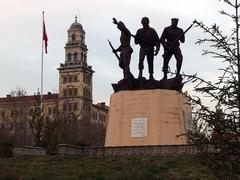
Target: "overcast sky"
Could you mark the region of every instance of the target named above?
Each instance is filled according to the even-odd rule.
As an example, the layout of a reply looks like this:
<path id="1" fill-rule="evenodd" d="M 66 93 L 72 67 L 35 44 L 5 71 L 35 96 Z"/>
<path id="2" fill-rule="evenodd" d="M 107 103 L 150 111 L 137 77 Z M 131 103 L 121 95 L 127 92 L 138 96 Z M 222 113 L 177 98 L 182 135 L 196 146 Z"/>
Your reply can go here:
<path id="1" fill-rule="evenodd" d="M 40 86 L 41 49 L 42 11 L 45 10 L 45 21 L 49 40 L 48 53 L 44 58 L 44 93 L 49 91 L 58 92 L 58 70 L 59 64 L 64 62 L 64 47 L 67 40 L 67 30 L 74 21 L 75 14 L 80 16 L 80 22 L 86 32 L 86 43 L 88 47 L 88 63 L 95 71 L 93 79 L 93 96 L 94 102 L 106 101 L 108 105 L 110 96 L 113 92 L 111 83 L 115 83 L 123 77 L 122 72 L 119 67 L 116 59 L 107 43 L 107 39 L 111 40 L 114 46 L 119 46 L 119 39 L 120 33 L 114 24 L 112 24 L 112 16 L 124 22 L 133 35 L 136 33 L 137 29 L 141 27 L 140 21 L 143 16 L 148 16 L 150 20 L 150 26 L 154 28 L 160 37 L 164 27 L 169 26 L 171 17 L 179 17 L 179 27 L 186 29 L 192 22 L 195 19 L 202 21 L 209 25 L 217 23 L 223 27 L 223 32 L 229 32 L 232 28 L 230 20 L 220 15 L 218 11 L 224 8 L 223 3 L 216 0 L 43 0 L 39 1 L 35 0 L 0 0 L 0 25 L 0 97 L 4 96 L 14 89 L 19 86 L 27 90 L 28 95 L 34 94 Z M 203 37 L 202 32 L 196 28 L 192 28 L 186 35 L 186 42 L 180 46 L 184 57 L 182 71 L 188 74 L 198 73 L 201 76 L 213 81 L 217 76 L 217 68 L 222 66 L 221 62 L 210 58 L 201 56 L 203 46 L 195 45 L 197 39 Z M 154 77 L 158 80 L 162 78 L 162 58 L 163 48 L 161 47 L 159 55 L 155 57 L 154 64 Z M 131 62 L 131 70 L 136 77 L 138 74 L 138 58 L 139 48 L 132 39 L 131 43 L 134 50 Z M 175 70 L 175 59 L 172 59 L 170 65 L 172 70 Z M 145 61 L 144 75 L 148 77 L 147 66 Z M 183 89 L 191 91 L 192 86 L 188 85 Z"/>

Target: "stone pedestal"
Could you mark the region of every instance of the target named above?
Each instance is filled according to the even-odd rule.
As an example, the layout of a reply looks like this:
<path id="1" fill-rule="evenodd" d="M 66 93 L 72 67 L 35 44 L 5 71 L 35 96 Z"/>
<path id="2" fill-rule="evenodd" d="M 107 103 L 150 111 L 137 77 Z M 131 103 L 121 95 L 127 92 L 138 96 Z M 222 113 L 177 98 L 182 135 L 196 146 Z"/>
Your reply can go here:
<path id="1" fill-rule="evenodd" d="M 157 145 L 187 144 L 187 138 L 186 134 L 188 130 L 192 126 L 191 111 L 190 105 L 180 92 L 173 90 L 169 90 L 157 89 L 155 90 L 122 91 L 112 94 L 110 102 L 109 117 L 107 125 L 107 129 L 105 142 L 105 146 L 134 146 Z"/>

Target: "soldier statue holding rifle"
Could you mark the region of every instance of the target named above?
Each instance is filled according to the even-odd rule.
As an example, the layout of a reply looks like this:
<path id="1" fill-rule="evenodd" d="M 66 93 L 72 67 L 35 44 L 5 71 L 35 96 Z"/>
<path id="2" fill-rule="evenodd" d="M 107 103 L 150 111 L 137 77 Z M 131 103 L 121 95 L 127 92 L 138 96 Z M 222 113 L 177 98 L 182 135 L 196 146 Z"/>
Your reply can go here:
<path id="1" fill-rule="evenodd" d="M 164 75 L 163 79 L 167 79 L 168 67 L 169 62 L 173 54 L 175 57 L 177 62 L 176 65 L 176 70 L 177 68 L 176 75 L 177 77 L 180 76 L 180 72 L 182 64 L 183 57 L 180 48 L 180 42 L 183 43 L 185 42 L 185 37 L 184 35 L 186 31 L 184 32 L 181 28 L 177 27 L 178 23 L 178 19 L 176 18 L 172 18 L 171 21 L 171 25 L 165 28 L 161 36 L 160 41 L 164 48 L 164 52 L 163 56 L 164 60 L 163 65 L 163 69 Z"/>
<path id="2" fill-rule="evenodd" d="M 123 22 L 119 21 L 119 23 L 114 17 L 113 19 L 113 23 L 117 25 L 118 29 L 121 31 L 120 42 L 121 43 L 119 47 L 116 49 L 114 49 L 109 40 L 109 43 L 112 48 L 113 52 L 117 57 L 119 61 L 119 67 L 123 69 L 124 79 L 134 78 L 131 72 L 130 71 L 130 65 L 131 55 L 133 51 L 130 45 L 131 35 L 130 31 L 126 28 Z M 117 53 L 117 52 L 120 52 L 120 58 Z"/>
<path id="3" fill-rule="evenodd" d="M 135 90 L 158 89 L 167 89 L 181 91 L 183 86 L 182 79 L 180 72 L 182 64 L 183 57 L 180 48 L 180 42 L 183 43 L 185 42 L 185 33 L 194 25 L 195 21 L 184 31 L 181 28 L 177 27 L 178 23 L 178 18 L 171 18 L 171 25 L 165 28 L 162 34 L 160 40 L 158 35 L 154 29 L 149 26 L 149 21 L 148 17 L 143 17 L 141 21 L 143 27 L 137 30 L 137 32 L 135 36 L 131 34 L 129 30 L 125 27 L 124 23 L 113 18 L 113 22 L 121 32 L 120 43 L 121 43 L 119 47 L 115 49 L 109 40 L 109 44 L 113 52 L 118 59 L 120 68 L 123 69 L 124 79 L 112 84 L 114 91 L 117 92 L 123 90 Z M 139 70 L 138 78 L 136 80 L 130 71 L 130 66 L 131 55 L 133 51 L 130 45 L 131 36 L 134 37 L 135 43 L 140 45 L 139 60 L 138 66 Z M 154 61 L 153 63 L 154 58 L 158 53 L 160 49 L 160 43 L 164 46 L 163 63 L 163 68 L 164 76 L 162 81 L 155 80 L 153 75 L 154 71 Z M 175 56 L 177 63 L 176 78 L 167 79 L 168 65 L 170 60 L 173 55 Z M 143 78 L 144 61 L 145 57 L 147 59 L 149 75 L 149 79 Z M 120 52 L 120 54 L 117 53 Z"/>

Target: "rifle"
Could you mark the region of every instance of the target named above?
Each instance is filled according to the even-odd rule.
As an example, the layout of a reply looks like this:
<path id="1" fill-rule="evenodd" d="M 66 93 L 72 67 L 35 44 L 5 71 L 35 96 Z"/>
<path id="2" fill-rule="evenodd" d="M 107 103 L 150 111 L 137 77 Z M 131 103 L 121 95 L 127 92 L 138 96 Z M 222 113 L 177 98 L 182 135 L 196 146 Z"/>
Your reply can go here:
<path id="1" fill-rule="evenodd" d="M 114 53 L 117 58 L 119 62 L 119 65 L 122 69 L 122 65 L 119 55 L 117 53 L 116 51 L 115 53 L 115 50 L 111 42 L 110 41 L 109 39 L 108 42 L 111 48 L 113 53 Z"/>
<path id="2" fill-rule="evenodd" d="M 195 23 L 195 21 L 193 21 L 193 23 L 181 34 L 175 39 L 175 41 L 171 44 L 169 49 L 164 52 L 167 54 L 169 54 L 172 50 L 173 48 L 178 42 L 182 37 L 184 35 L 190 30 Z"/>

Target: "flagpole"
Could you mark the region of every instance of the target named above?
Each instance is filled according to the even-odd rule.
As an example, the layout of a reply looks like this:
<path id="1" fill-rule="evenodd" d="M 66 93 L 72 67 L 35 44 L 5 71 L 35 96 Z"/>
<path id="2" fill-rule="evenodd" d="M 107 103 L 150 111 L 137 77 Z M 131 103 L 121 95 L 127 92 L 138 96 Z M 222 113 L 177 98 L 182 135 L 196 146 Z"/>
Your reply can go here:
<path id="1" fill-rule="evenodd" d="M 41 107 L 42 109 L 43 97 L 43 60 L 44 56 L 43 58 L 44 55 L 44 51 L 43 53 L 44 49 L 44 47 L 43 40 L 44 42 L 43 38 L 44 34 L 44 29 L 43 31 L 44 27 L 44 11 L 42 11 L 42 37 L 41 38 L 42 42 L 42 46 L 41 59 L 41 93 L 40 91 L 41 95 Z"/>

